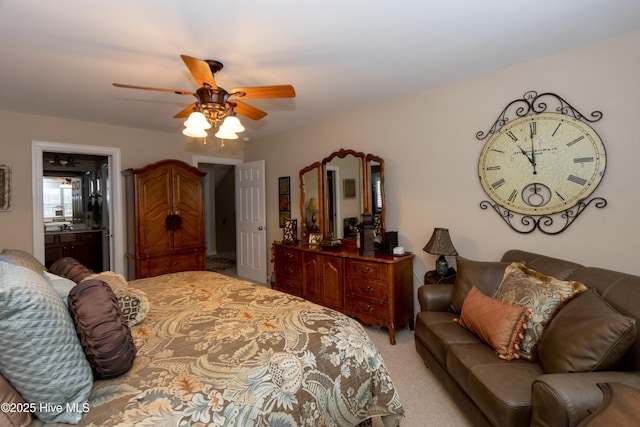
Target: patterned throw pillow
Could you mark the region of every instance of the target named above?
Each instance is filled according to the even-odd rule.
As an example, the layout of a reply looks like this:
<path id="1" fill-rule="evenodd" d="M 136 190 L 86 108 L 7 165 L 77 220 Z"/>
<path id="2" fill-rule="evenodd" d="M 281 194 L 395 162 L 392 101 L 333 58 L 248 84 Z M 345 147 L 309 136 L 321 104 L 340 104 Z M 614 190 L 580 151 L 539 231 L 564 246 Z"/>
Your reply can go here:
<path id="1" fill-rule="evenodd" d="M 130 288 L 125 278 L 121 275 L 117 273 L 109 271 L 105 271 L 87 276 L 83 281 L 96 279 L 104 282 L 110 286 L 116 297 L 123 314 L 129 326 L 133 326 L 141 322 L 146 316 L 150 307 L 145 293 L 138 289 Z"/>
<path id="2" fill-rule="evenodd" d="M 70 314 L 54 288 L 47 283 L 41 274 L 24 267 L 0 262 L 0 346 L 0 372 L 28 402 L 38 404 L 42 402 L 50 404 L 45 407 L 38 407 L 34 413 L 41 421 L 77 424 L 81 418 L 93 384 L 92 372 L 79 341 Z"/>
<path id="3" fill-rule="evenodd" d="M 499 301 L 483 294 L 477 287 L 473 286 L 463 303 L 461 316 L 457 322 L 475 334 L 494 349 L 502 359 L 509 360 L 520 357 L 517 354 L 518 346 L 523 336 L 522 332 L 528 315 L 527 308 L 512 305 Z"/>
<path id="4" fill-rule="evenodd" d="M 502 282 L 495 294 L 494 298 L 509 304 L 526 307 L 530 311 L 531 315 L 527 321 L 523 339 L 520 344 L 519 356 L 527 360 L 535 361 L 535 347 L 545 330 L 549 322 L 564 303 L 575 296 L 587 290 L 585 285 L 576 281 L 562 281 L 552 277 L 544 275 L 536 271 L 526 267 L 521 263 L 512 263 L 506 269 Z"/>

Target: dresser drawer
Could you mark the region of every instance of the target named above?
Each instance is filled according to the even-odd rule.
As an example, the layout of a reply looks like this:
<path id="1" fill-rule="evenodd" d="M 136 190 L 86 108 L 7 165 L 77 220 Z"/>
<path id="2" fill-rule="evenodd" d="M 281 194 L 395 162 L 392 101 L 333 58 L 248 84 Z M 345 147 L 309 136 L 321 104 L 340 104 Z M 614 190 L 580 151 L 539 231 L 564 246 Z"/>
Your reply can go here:
<path id="1" fill-rule="evenodd" d="M 301 279 L 302 272 L 301 255 L 299 251 L 294 251 L 294 250 L 278 248 L 276 252 L 276 261 L 275 263 L 276 275 L 278 279 L 283 279 L 287 278 L 299 280 Z"/>
<path id="2" fill-rule="evenodd" d="M 300 280 L 293 279 L 289 278 L 281 278 L 283 279 L 277 277 L 276 280 L 275 289 L 284 292 L 297 296 L 302 297 L 302 284 Z"/>
<path id="3" fill-rule="evenodd" d="M 362 298 L 356 298 L 349 296 L 347 298 L 347 314 L 357 318 L 368 324 L 387 325 L 389 320 L 389 309 L 388 304 Z"/>
<path id="4" fill-rule="evenodd" d="M 353 296 L 369 298 L 384 302 L 388 302 L 388 286 L 386 282 L 365 279 L 353 277 L 346 278 L 347 292 Z"/>
<path id="5" fill-rule="evenodd" d="M 348 259 L 346 262 L 346 275 L 352 277 L 359 277 L 373 279 L 386 279 L 387 269 L 386 264 L 363 261 Z"/>

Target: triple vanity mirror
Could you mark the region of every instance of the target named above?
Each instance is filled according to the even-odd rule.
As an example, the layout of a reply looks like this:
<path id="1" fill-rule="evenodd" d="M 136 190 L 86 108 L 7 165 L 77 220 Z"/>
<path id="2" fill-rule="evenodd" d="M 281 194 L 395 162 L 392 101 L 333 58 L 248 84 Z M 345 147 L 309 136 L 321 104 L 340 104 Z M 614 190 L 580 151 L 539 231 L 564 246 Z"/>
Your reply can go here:
<path id="1" fill-rule="evenodd" d="M 300 186 L 301 236 L 307 240 L 310 233 L 319 233 L 326 237 L 330 236 L 343 240 L 355 240 L 357 235 L 357 226 L 361 221 L 362 212 L 370 212 L 373 216 L 377 234 L 381 240 L 384 230 L 385 207 L 384 194 L 384 162 L 382 158 L 348 149 L 340 149 L 325 158 L 302 169 L 299 174 Z"/>

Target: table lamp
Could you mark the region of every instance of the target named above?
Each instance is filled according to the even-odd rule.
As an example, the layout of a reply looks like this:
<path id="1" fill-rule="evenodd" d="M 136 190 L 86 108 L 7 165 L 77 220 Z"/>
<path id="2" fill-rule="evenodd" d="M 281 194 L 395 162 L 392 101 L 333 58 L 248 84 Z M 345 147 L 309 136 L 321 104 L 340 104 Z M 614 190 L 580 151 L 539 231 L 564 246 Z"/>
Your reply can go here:
<path id="1" fill-rule="evenodd" d="M 458 254 L 453 245 L 450 238 L 448 229 L 444 228 L 434 228 L 432 236 L 423 249 L 425 252 L 439 256 L 436 262 L 436 271 L 439 276 L 447 276 L 449 268 L 448 263 L 445 256 L 456 256 Z"/>

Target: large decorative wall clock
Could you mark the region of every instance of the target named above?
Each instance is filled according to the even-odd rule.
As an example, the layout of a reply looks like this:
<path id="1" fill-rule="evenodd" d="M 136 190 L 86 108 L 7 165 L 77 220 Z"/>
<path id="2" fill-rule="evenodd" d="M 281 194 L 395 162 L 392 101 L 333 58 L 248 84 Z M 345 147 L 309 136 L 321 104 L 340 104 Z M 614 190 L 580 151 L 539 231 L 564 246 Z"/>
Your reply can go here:
<path id="1" fill-rule="evenodd" d="M 479 205 L 483 209 L 493 208 L 510 227 L 521 233 L 529 233 L 537 229 L 547 234 L 557 234 L 567 229 L 580 214 L 591 204 L 599 208 L 606 207 L 607 201 L 599 197 L 588 199 L 601 181 L 605 172 L 606 160 L 605 148 L 599 135 L 589 124 L 602 119 L 602 112 L 595 111 L 587 118 L 558 95 L 551 93 L 539 94 L 531 90 L 520 99 L 515 100 L 508 104 L 488 132 L 479 132 L 475 135 L 480 141 L 488 138 L 480 154 L 478 168 L 481 185 L 492 201 L 484 201 Z"/>

